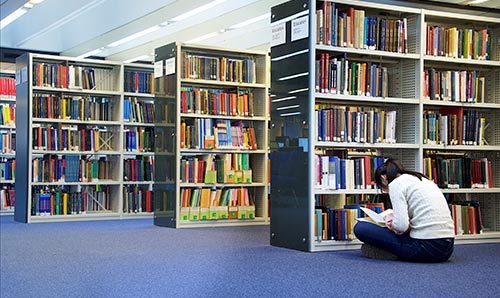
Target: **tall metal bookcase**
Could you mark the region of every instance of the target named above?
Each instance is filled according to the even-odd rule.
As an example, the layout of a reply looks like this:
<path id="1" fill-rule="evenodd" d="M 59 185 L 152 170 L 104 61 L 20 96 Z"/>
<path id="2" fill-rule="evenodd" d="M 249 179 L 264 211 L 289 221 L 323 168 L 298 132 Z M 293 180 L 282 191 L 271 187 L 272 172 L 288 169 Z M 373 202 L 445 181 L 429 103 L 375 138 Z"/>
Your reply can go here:
<path id="1" fill-rule="evenodd" d="M 359 154 L 398 158 L 409 168 L 419 171 L 425 171 L 424 160 L 434 153 L 460 155 L 478 159 L 487 158 L 491 163 L 492 182 L 490 187 L 472 188 L 442 188 L 446 195 L 480 202 L 484 229 L 481 234 L 457 235 L 457 243 L 498 242 L 500 238 L 500 159 L 500 139 L 496 129 L 500 126 L 500 51 L 498 44 L 500 37 L 500 16 L 478 16 L 468 11 L 443 11 L 420 7 L 389 1 L 310 1 L 289 1 L 271 9 L 271 125 L 270 137 L 271 157 L 271 193 L 270 208 L 272 245 L 306 251 L 338 250 L 360 248 L 359 240 L 336 240 L 319 237 L 317 208 L 321 199 L 330 209 L 343 208 L 348 196 L 375 196 L 378 192 L 373 186 L 349 187 L 325 187 L 318 179 L 322 172 L 318 168 L 319 156 L 337 155 L 341 158 L 356 159 Z M 339 45 L 323 39 L 324 30 L 333 30 L 324 26 L 324 10 L 329 4 L 340 13 L 350 9 L 362 11 L 364 16 L 404 20 L 406 33 L 405 50 L 383 50 L 361 46 Z M 325 139 L 321 137 L 319 110 L 334 110 L 340 108 L 343 112 L 355 110 L 395 111 L 397 118 L 393 131 L 396 137 L 387 142 L 343 139 Z M 327 57 L 380 65 L 388 74 L 388 91 L 384 96 L 322 90 L 317 78 L 328 74 L 321 73 L 322 54 Z M 488 144 L 476 145 L 451 145 L 423 141 L 428 132 L 427 113 L 447 107 L 459 107 L 465 109 L 476 109 L 485 116 L 490 126 L 484 133 Z M 487 28 L 490 48 L 490 60 L 485 60 L 431 56 L 426 54 L 427 26 Z M 424 70 L 432 67 L 447 70 L 477 70 L 486 77 L 484 102 L 469 102 L 429 100 L 426 96 Z"/>

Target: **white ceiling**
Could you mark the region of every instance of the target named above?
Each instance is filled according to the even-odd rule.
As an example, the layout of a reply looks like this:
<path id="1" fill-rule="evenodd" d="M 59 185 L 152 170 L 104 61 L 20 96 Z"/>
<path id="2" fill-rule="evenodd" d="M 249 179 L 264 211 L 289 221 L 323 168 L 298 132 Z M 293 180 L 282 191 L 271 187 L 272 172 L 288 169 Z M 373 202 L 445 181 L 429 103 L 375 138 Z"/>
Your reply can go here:
<path id="1" fill-rule="evenodd" d="M 46 0 L 30 10 L 24 15 L 0 31 L 0 48 L 6 48 L 59 53 L 65 56 L 78 56 L 96 49 L 102 50 L 94 55 L 109 60 L 123 61 L 143 55 L 153 53 L 155 48 L 174 41 L 185 42 L 212 32 L 219 32 L 216 36 L 199 42 L 205 45 L 213 45 L 229 48 L 256 49 L 265 50 L 269 49 L 270 26 L 269 17 L 239 29 L 227 30 L 232 26 L 249 19 L 269 13 L 271 7 L 287 1 L 288 0 L 227 0 L 201 13 L 181 21 L 170 23 L 151 33 L 116 47 L 108 47 L 111 43 L 143 30 L 170 20 L 179 15 L 209 3 L 214 0 Z M 1 0 L 0 10 L 2 18 L 24 4 L 28 0 Z M 485 7 L 500 8 L 500 0 L 490 0 L 480 5 Z M 463 4 L 466 0 L 448 0 L 443 2 Z M 140 59 L 146 61 L 151 59 Z"/>
<path id="2" fill-rule="evenodd" d="M 122 61 L 146 54 L 152 54 L 155 48 L 173 41 L 184 42 L 212 32 L 219 32 L 246 20 L 269 13 L 271 7 L 283 3 L 287 0 L 226 0 L 206 11 L 184 20 L 169 24 L 151 33 L 119 46 L 108 48 L 109 44 L 135 33 L 170 20 L 179 15 L 214 1 L 212 0 L 65 0 L 46 0 L 30 10 L 24 15 L 1 31 L 1 46 L 7 48 L 34 50 L 59 53 L 66 56 L 77 56 L 99 48 L 105 49 L 96 55 L 111 60 Z M 270 17 L 266 18 L 244 28 L 233 30 L 204 41 L 203 44 L 234 48 L 248 48 L 267 49 L 270 33 L 269 24 Z M 28 0 L 2 0 L 2 17 L 9 7 L 17 8 Z"/>

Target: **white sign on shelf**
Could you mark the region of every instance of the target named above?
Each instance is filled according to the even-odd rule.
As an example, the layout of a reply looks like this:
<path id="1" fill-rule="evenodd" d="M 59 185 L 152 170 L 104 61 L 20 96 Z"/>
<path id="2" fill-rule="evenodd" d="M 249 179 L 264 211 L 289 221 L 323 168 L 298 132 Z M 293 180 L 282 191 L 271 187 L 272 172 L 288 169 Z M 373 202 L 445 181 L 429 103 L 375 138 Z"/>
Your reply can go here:
<path id="1" fill-rule="evenodd" d="M 306 38 L 308 37 L 309 23 L 308 16 L 305 16 L 292 20 L 291 35 L 291 40 L 292 42 L 300 39 Z"/>
<path id="2" fill-rule="evenodd" d="M 161 60 L 154 63 L 154 77 L 157 78 L 163 76 L 163 60 Z"/>
<path id="3" fill-rule="evenodd" d="M 173 57 L 166 60 L 165 59 L 166 69 L 166 75 L 175 74 L 175 57 Z"/>
<path id="4" fill-rule="evenodd" d="M 286 28 L 285 23 L 279 23 L 279 24 L 272 26 L 271 30 L 272 30 L 271 38 L 271 42 L 270 43 L 271 47 L 280 45 L 286 43 Z"/>

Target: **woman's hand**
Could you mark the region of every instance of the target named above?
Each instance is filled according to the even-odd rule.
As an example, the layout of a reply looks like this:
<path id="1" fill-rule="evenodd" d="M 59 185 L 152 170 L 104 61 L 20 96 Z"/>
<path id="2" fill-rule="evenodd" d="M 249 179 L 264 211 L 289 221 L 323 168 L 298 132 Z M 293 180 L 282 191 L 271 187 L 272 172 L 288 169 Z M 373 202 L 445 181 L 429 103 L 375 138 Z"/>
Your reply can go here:
<path id="1" fill-rule="evenodd" d="M 394 229 L 393 226 L 393 215 L 392 213 L 385 216 L 384 219 L 386 223 L 387 228 L 391 231 L 395 233 L 396 235 L 400 235 L 404 234 L 404 232 L 400 232 Z"/>

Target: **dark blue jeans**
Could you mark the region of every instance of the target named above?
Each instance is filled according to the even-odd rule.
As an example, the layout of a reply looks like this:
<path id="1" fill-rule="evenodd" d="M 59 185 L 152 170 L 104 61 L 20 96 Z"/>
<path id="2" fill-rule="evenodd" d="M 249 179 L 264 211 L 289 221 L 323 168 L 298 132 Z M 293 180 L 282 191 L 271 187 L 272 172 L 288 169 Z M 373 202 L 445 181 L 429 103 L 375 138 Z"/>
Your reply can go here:
<path id="1" fill-rule="evenodd" d="M 408 234 L 400 235 L 395 234 L 387 228 L 366 222 L 357 222 L 354 228 L 354 232 L 357 238 L 361 241 L 392 253 L 402 260 L 414 262 L 443 262 L 449 259 L 453 252 L 454 244 L 454 238 L 426 239 L 417 239 L 411 238 Z"/>

